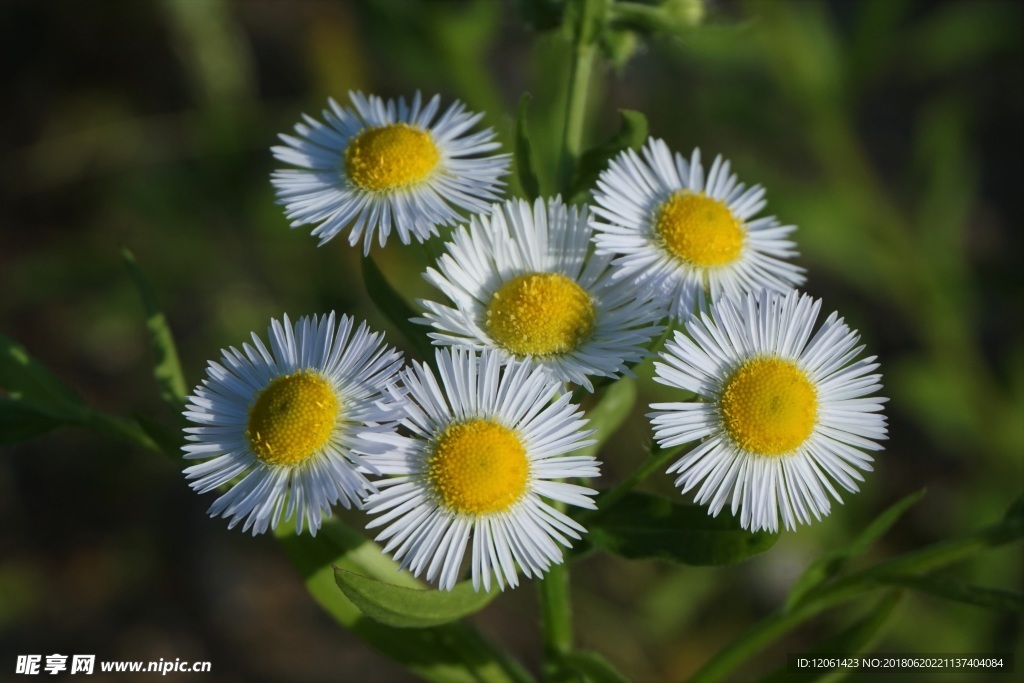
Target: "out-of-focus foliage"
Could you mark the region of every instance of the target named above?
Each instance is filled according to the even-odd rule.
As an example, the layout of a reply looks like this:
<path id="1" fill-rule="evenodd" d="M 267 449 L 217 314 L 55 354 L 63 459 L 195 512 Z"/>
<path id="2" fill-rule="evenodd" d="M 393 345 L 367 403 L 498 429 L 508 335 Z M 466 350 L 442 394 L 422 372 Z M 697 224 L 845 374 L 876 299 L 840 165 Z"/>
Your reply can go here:
<path id="1" fill-rule="evenodd" d="M 144 315 L 120 249 L 134 252 L 176 338 L 186 387 L 198 380 L 205 362 L 285 311 L 294 316 L 335 309 L 367 319 L 414 355 L 425 355 L 373 307 L 361 275 L 360 253 L 337 240 L 319 249 L 303 230 L 289 231 L 267 181 L 275 134 L 352 88 L 400 96 L 418 90 L 466 100 L 514 151 L 519 97 L 531 93 L 525 125 L 539 190 L 554 191 L 569 47 L 564 32 L 550 31 L 563 3 L 489 0 L 324 2 L 11 2 L 0 4 L 6 106 L 0 116 L 0 279 L 0 331 L 22 343 L 2 349 L 50 368 L 60 387 L 36 372 L 49 408 L 5 378 L 0 420 L 39 434 L 53 426 L 52 407 L 74 408 L 79 423 L 108 435 L 66 429 L 3 451 L 0 474 L 0 660 L 27 653 L 95 653 L 106 659 L 207 659 L 226 678 L 400 680 L 409 675 L 324 618 L 273 541 L 241 536 L 208 519 L 174 463 L 125 444 L 124 438 L 157 442 L 175 420 L 154 389 L 152 345 L 164 333 L 152 306 Z M 735 566 L 710 570 L 592 553 L 574 564 L 574 603 L 580 645 L 603 655 L 627 680 L 683 680 L 754 622 L 785 605 L 790 588 L 817 556 L 842 557 L 840 577 L 907 551 L 980 529 L 1000 518 L 1024 479 L 1024 339 L 1020 309 L 1023 79 L 1022 9 L 1011 1 L 707 2 L 699 25 L 653 32 L 618 17 L 622 36 L 600 47 L 620 64 L 596 70 L 587 143 L 616 138 L 621 109 L 644 113 L 650 132 L 684 153 L 694 146 L 729 157 L 742 180 L 767 187 L 770 212 L 795 225 L 810 292 L 844 314 L 883 364 L 892 437 L 860 493 L 819 524 L 782 536 L 772 549 Z M 989 612 L 993 587 L 1019 586 L 1023 580 L 1019 541 L 937 574 L 887 579 L 898 591 L 817 617 L 740 672 L 776 670 L 791 653 L 825 642 L 903 652 L 1009 652 L 1023 658 L 1020 612 Z M 642 416 L 651 400 L 671 400 L 642 365 L 635 406 L 630 393 L 607 409 L 634 406 L 624 428 L 599 451 L 607 486 L 634 470 L 651 436 Z M 539 671 L 532 591 L 502 595 L 471 621 Z M 392 244 L 368 261 L 407 302 L 432 294 L 419 275 L 441 246 L 436 240 L 421 250 Z M 883 535 L 856 541 L 878 512 L 924 486 L 930 492 Z M 158 377 L 168 397 L 181 393 L 172 360 Z M 648 490 L 678 497 L 667 477 L 654 475 Z M 607 673 L 604 661 L 582 657 L 578 667 Z M 338 592 L 328 565 L 319 590 Z M 354 529 L 365 522 L 357 513 L 342 514 Z M 978 680 L 971 674 L 945 674 L 945 681 Z M 151 426 L 135 414 L 161 416 Z"/>

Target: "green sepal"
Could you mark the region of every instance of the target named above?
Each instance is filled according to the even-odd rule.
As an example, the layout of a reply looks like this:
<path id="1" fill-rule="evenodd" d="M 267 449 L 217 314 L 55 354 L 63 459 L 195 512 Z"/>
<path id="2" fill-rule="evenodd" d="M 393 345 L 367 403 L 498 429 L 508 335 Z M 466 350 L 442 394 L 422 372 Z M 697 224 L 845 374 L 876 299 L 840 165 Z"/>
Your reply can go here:
<path id="1" fill-rule="evenodd" d="M 528 105 L 531 98 L 530 93 L 524 93 L 520 98 L 517 115 L 514 154 L 517 177 L 524 196 L 531 202 L 540 196 L 540 185 L 534 166 L 533 155 L 528 133 L 527 118 Z"/>
<path id="2" fill-rule="evenodd" d="M 419 628 L 449 623 L 479 611 L 493 600 L 499 592 L 495 587 L 488 592 L 474 590 L 471 581 L 460 582 L 451 591 L 411 588 L 384 582 L 335 566 L 335 581 L 344 594 L 365 614 L 379 622 L 398 628 Z"/>
<path id="3" fill-rule="evenodd" d="M 622 119 L 619 130 L 604 142 L 584 152 L 576 164 L 569 194 L 573 202 L 584 201 L 594 188 L 601 172 L 607 168 L 611 160 L 626 149 L 638 150 L 648 136 L 648 123 L 646 117 L 640 112 L 624 109 L 619 111 Z"/>
<path id="4" fill-rule="evenodd" d="M 675 502 L 658 496 L 631 491 L 607 508 L 601 510 L 587 521 L 590 542 L 603 550 L 631 559 L 663 559 L 695 566 L 714 566 L 736 563 L 768 549 L 776 542 L 778 535 L 764 532 L 751 532 L 741 528 L 738 520 L 724 512 L 715 517 L 710 516 L 704 507 Z"/>
<path id="5" fill-rule="evenodd" d="M 164 313 L 157 303 L 153 291 L 131 251 L 124 249 L 122 255 L 130 275 L 139 293 L 146 316 L 146 322 L 154 355 L 154 374 L 161 397 L 172 409 L 175 413 L 180 413 L 187 393 L 187 388 L 173 336 Z"/>

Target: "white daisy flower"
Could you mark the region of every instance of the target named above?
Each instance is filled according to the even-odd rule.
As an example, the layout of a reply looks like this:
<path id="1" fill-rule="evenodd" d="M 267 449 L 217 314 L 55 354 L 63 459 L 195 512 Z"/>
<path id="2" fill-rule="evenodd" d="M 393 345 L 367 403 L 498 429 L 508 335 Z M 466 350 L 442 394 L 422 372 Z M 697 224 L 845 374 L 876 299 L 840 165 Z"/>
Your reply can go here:
<path id="1" fill-rule="evenodd" d="M 619 155 L 599 177 L 593 221 L 598 254 L 615 254 L 616 277 L 633 280 L 653 290 L 668 301 L 672 318 L 682 320 L 723 295 L 735 297 L 764 288 L 784 292 L 804 282 L 803 269 L 783 260 L 797 255 L 794 243 L 786 238 L 796 226 L 783 226 L 773 217 L 753 218 L 766 204 L 761 186 L 745 187 L 730 170 L 730 163 L 716 156 L 706 179 L 697 148 L 688 163 L 678 152 L 674 159 L 665 142 L 651 138 L 643 150 L 643 159 L 630 149 Z"/>
<path id="2" fill-rule="evenodd" d="M 322 116 L 324 123 L 306 115 L 295 127 L 296 136 L 279 135 L 286 145 L 271 148 L 276 159 L 300 168 L 275 171 L 271 180 L 293 226 L 315 224 L 312 234 L 319 237 L 321 245 L 348 227 L 350 244 L 354 246 L 363 238 L 364 252 L 368 254 L 375 232 L 382 247 L 394 226 L 404 245 L 414 237 L 421 242 L 437 232 L 437 226 L 452 224 L 460 217 L 459 210 L 485 211 L 490 201 L 499 197 L 500 177 L 508 173 L 509 155 L 481 156 L 498 148 L 493 129 L 467 133 L 483 116 L 468 112 L 457 100 L 437 119 L 440 103 L 439 95 L 423 105 L 418 91 L 410 103 L 350 92 L 351 108 L 339 106 L 332 98 Z"/>
<path id="3" fill-rule="evenodd" d="M 293 327 L 286 314 L 282 323 L 272 319 L 269 330 L 270 350 L 254 332 L 253 345 L 243 344 L 243 353 L 233 347 L 222 351 L 221 363 L 210 361 L 206 377 L 189 398 L 184 416 L 197 426 L 186 428 L 185 459 L 213 458 L 184 470 L 192 489 L 203 493 L 232 484 L 211 506 L 209 515 L 230 518 L 229 529 L 244 521 L 243 530 L 258 534 L 295 515 L 297 534 L 305 525 L 314 536 L 333 504 L 361 506 L 361 497 L 375 489 L 360 470 L 365 461 L 360 455 L 380 450 L 379 444 L 366 440 L 366 436 L 392 430 L 400 412 L 382 391 L 403 362 L 401 353 L 382 345 L 383 334 L 370 332 L 364 322 L 353 331 L 354 319 L 343 315 L 337 325 L 334 312 L 325 316 L 300 319 Z"/>
<path id="4" fill-rule="evenodd" d="M 829 494 L 842 503 L 833 481 L 855 493 L 862 471 L 871 471 L 872 457 L 863 451 L 882 450 L 878 442 L 887 438 L 886 418 L 880 412 L 887 399 L 872 395 L 882 388 L 874 356 L 853 361 L 865 347 L 856 345 L 860 337 L 833 312 L 812 337 L 821 302 L 793 291 L 785 295 L 764 291 L 734 302 L 725 298 L 685 325 L 690 337 L 677 333 L 655 365 L 657 382 L 698 394 L 702 402 L 651 404 L 656 441 L 664 448 L 701 440 L 700 444 L 675 463 L 667 472 L 679 474 L 675 483 L 685 492 L 703 482 L 695 498 L 716 516 L 728 502 L 745 529 L 778 531 L 780 515 L 787 530 L 830 513 Z"/>
<path id="5" fill-rule="evenodd" d="M 473 216 L 469 228 L 458 228 L 435 268 L 429 268 L 424 277 L 445 294 L 454 306 L 420 300 L 427 314 L 417 321 L 440 330 L 429 334 L 436 344 L 499 350 L 505 360 L 524 359 L 545 369 L 553 379 L 579 384 L 593 391 L 590 376 L 614 377 L 629 372 L 627 364 L 637 363 L 647 356 L 645 345 L 665 328 L 656 325 L 666 312 L 649 298 L 638 298 L 638 289 L 626 281 L 612 279 L 611 256 L 593 255 L 587 209 L 567 208 L 558 197 L 548 202 L 538 198 L 532 206 L 521 199 L 494 205 L 491 216 Z"/>
<path id="6" fill-rule="evenodd" d="M 388 542 L 384 549 L 417 575 L 426 572 L 426 578 L 448 591 L 456 584 L 467 545 L 471 544 L 471 570 L 474 589 L 490 590 L 492 571 L 500 588 L 518 586 L 517 567 L 528 577 L 540 574 L 564 559 L 559 544 L 566 547 L 586 529 L 541 498 L 592 509 L 592 489 L 554 479 L 598 477 L 598 462 L 591 457 L 567 455 L 591 442 L 580 410 L 541 369 L 513 361 L 502 369 L 501 355 L 488 351 L 478 356 L 465 348 L 435 352 L 440 383 L 428 365 L 415 363 L 400 373 L 407 414 L 402 422 L 410 436 L 397 434 L 373 436 L 393 449 L 387 454 L 369 456 L 366 461 L 384 474 L 397 476 L 377 482 L 380 492 L 366 499 L 366 512 L 377 516 L 367 528 L 386 527 L 375 540 Z"/>

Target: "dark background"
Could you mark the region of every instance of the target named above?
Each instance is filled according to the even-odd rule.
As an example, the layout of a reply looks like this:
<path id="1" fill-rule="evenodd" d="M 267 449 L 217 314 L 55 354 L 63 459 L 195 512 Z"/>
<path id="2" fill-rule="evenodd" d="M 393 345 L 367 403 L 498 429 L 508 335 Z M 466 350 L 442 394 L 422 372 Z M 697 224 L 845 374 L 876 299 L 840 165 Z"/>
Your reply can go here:
<path id="1" fill-rule="evenodd" d="M 602 68 L 594 85 L 590 138 L 599 140 L 615 130 L 617 108 L 640 109 L 675 150 L 725 154 L 745 182 L 766 185 L 770 212 L 795 225 L 810 292 L 847 317 L 883 363 L 892 437 L 864 488 L 820 524 L 784 535 L 773 550 L 739 566 L 713 571 L 592 555 L 573 571 L 578 640 L 605 655 L 633 681 L 681 680 L 782 600 L 791 582 L 815 556 L 846 543 L 888 504 L 924 486 L 929 493 L 865 559 L 886 557 L 989 523 L 1002 515 L 1024 484 L 1024 351 L 1021 308 L 1022 11 L 1013 2 L 809 1 L 710 4 L 704 26 L 679 35 L 643 39 L 627 66 Z M 508 147 L 516 101 L 530 90 L 534 146 L 546 170 L 554 165 L 567 65 L 564 39 L 529 28 L 515 2 L 101 0 L 94 2 L 3 0 L 0 7 L 0 331 L 18 340 L 98 409 L 176 422 L 157 396 L 141 306 L 119 254 L 131 248 L 168 313 L 189 383 L 197 382 L 207 361 L 286 311 L 294 316 L 336 309 L 365 319 L 401 341 L 369 304 L 358 277 L 360 253 L 340 238 L 317 250 L 307 228 L 290 231 L 269 185 L 275 135 L 353 88 L 386 96 L 439 93 L 485 113 Z M 210 660 L 214 671 L 195 680 L 405 680 L 409 676 L 337 626 L 315 606 L 273 538 L 247 537 L 204 515 L 209 503 L 186 488 L 178 462 L 80 430 L 64 430 L 0 451 L 0 679 L 13 674 L 16 654 L 96 654 L 99 660 Z M 908 594 L 878 647 L 899 653 L 1016 651 L 1023 667 L 1020 618 Z M 540 654 L 534 587 L 528 584 L 496 601 L 473 620 L 537 670 Z M 603 452 L 605 483 L 619 481 L 639 458 L 650 431 L 641 415 L 664 391 L 647 380 L 633 420 Z M 951 574 L 979 584 L 1020 589 L 1022 549 L 1016 544 L 955 567 Z M 856 606 L 821 618 L 771 650 L 743 675 L 771 671 L 858 615 Z M 421 279 L 423 251 L 393 243 L 374 254 L 409 299 L 434 295 Z M 647 488 L 674 496 L 668 477 L 653 477 Z M 943 680 L 983 680 L 973 675 L 947 675 Z"/>

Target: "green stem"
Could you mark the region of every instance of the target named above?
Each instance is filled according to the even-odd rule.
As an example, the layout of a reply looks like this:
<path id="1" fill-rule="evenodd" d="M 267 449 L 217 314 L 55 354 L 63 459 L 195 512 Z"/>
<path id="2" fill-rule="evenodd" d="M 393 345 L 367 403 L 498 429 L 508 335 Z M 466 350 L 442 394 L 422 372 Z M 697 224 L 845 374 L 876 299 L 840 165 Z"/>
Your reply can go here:
<path id="1" fill-rule="evenodd" d="M 604 18 L 607 0 L 577 0 L 577 20 L 574 32 L 572 59 L 570 69 L 559 173 L 559 187 L 566 198 L 570 192 L 574 168 L 581 151 L 586 113 L 587 96 L 597 49 L 596 43 Z"/>
<path id="2" fill-rule="evenodd" d="M 598 510 L 586 516 L 580 515 L 582 519 L 595 517 L 600 515 L 601 511 L 608 509 L 611 505 L 623 497 L 645 479 L 657 470 L 664 468 L 665 464 L 681 450 L 682 445 L 664 449 L 653 445 L 646 460 L 624 480 L 617 485 L 600 495 L 596 502 Z"/>
<path id="3" fill-rule="evenodd" d="M 573 28 L 573 50 L 571 60 L 559 172 L 559 186 L 567 199 L 570 191 L 574 167 L 581 151 L 586 113 L 587 96 L 596 50 L 596 42 L 603 23 L 608 0 L 575 0 L 575 24 Z M 569 588 L 569 571 L 567 565 L 560 563 L 552 566 L 538 586 L 544 645 L 545 671 L 549 678 L 560 669 L 566 656 L 571 653 L 573 646 L 572 621 Z"/>
<path id="4" fill-rule="evenodd" d="M 873 589 L 890 585 L 887 579 L 910 573 L 919 574 L 967 558 L 985 548 L 1009 542 L 1021 536 L 1021 522 L 1016 519 L 1008 519 L 975 532 L 934 544 L 849 575 L 834 582 L 812 590 L 789 612 L 778 612 L 769 616 L 712 658 L 691 679 L 691 683 L 709 683 L 722 680 L 737 667 L 782 635 L 823 611 Z"/>
<path id="5" fill-rule="evenodd" d="M 550 678 L 552 673 L 559 668 L 564 657 L 572 651 L 573 644 L 572 621 L 569 585 L 569 570 L 567 564 L 557 564 L 552 566 L 539 585 L 540 606 L 544 644 L 544 653 L 546 677 Z"/>

